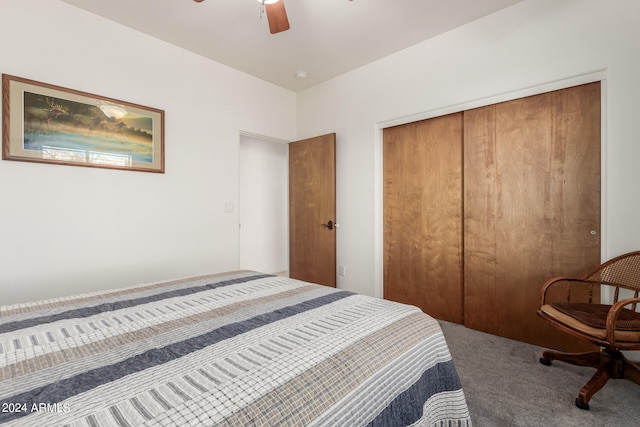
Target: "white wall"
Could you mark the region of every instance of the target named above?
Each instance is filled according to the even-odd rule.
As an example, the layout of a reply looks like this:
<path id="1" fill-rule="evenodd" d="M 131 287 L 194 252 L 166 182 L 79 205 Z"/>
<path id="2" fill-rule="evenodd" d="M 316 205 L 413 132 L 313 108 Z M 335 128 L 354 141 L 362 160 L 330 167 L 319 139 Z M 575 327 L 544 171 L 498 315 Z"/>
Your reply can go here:
<path id="1" fill-rule="evenodd" d="M 640 247 L 640 197 L 636 188 L 640 178 L 640 135 L 637 118 L 640 95 L 640 56 L 637 51 L 640 38 L 640 2 L 632 0 L 526 0 L 521 3 L 307 90 L 298 95 L 298 139 L 333 131 L 337 133 L 337 220 L 341 225 L 338 235 L 338 264 L 346 266 L 347 275 L 338 279 L 338 287 L 371 295 L 381 295 L 381 257 L 380 128 L 387 124 L 396 124 L 435 114 L 491 103 L 501 98 L 583 80 L 585 76 L 605 76 L 604 120 L 602 256 L 608 258 Z"/>
<path id="2" fill-rule="evenodd" d="M 293 93 L 96 16 L 57 0 L 2 0 L 0 7 L 0 72 L 6 73 L 165 110 L 166 174 L 160 174 L 6 161 L 0 161 L 0 304 L 10 303 L 238 268 L 238 214 L 224 212 L 226 202 L 238 204 L 238 155 L 239 131 L 245 131 L 286 140 L 295 140 L 296 97 Z"/>
<path id="3" fill-rule="evenodd" d="M 239 183 L 240 245 L 240 268 L 268 273 L 280 273 L 288 270 L 289 261 L 288 244 L 288 147 L 286 143 L 267 140 L 257 137 L 242 135 L 240 140 Z"/>
<path id="4" fill-rule="evenodd" d="M 0 161 L 0 304 L 238 268 L 238 213 L 224 214 L 226 202 L 238 203 L 238 143 L 240 130 L 290 141 L 336 131 L 337 135 L 337 181 L 338 263 L 346 267 L 347 276 L 338 277 L 338 287 L 372 295 L 380 292 L 380 241 L 379 130 L 384 124 L 479 102 L 595 72 L 606 76 L 603 169 L 603 258 L 638 248 L 640 240 L 640 198 L 635 187 L 640 180 L 637 105 L 640 95 L 640 59 L 636 50 L 640 36 L 640 2 L 633 0 L 529 0 L 307 90 L 297 95 L 98 17 L 56 0 L 2 0 L 0 7 L 0 71 L 6 73 L 163 109 L 166 114 L 166 174 L 159 174 Z"/>

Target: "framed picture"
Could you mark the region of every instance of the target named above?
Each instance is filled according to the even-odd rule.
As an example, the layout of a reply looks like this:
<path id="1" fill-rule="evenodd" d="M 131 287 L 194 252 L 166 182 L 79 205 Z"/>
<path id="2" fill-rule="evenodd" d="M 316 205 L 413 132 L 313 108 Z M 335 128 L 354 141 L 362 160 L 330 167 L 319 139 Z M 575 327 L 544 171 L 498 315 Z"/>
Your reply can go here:
<path id="1" fill-rule="evenodd" d="M 164 111 L 139 105 L 9 75 L 2 74 L 2 156 L 3 160 L 12 160 L 164 173 Z"/>

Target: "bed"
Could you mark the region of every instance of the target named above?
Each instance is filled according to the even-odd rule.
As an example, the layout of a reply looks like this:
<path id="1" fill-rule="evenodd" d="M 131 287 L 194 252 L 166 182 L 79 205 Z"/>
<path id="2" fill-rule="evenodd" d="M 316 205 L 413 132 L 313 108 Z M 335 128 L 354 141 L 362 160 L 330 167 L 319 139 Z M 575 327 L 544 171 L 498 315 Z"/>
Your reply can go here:
<path id="1" fill-rule="evenodd" d="M 440 327 L 435 320 L 421 312 L 418 308 L 287 278 L 248 271 L 236 271 L 22 304 L 0 306 L 0 426 L 306 426 L 406 426 L 471 426 L 471 422 L 463 391 Z"/>

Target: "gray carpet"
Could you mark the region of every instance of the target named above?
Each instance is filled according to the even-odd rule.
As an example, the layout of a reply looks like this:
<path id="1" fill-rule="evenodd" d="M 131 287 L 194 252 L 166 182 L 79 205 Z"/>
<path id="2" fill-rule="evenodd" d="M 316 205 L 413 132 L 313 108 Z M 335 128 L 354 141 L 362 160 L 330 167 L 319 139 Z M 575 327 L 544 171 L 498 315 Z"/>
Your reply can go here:
<path id="1" fill-rule="evenodd" d="M 590 410 L 577 409 L 574 402 L 579 390 L 596 370 L 589 368 L 579 367 L 556 361 L 550 366 L 544 366 L 538 362 L 543 348 L 469 329 L 461 325 L 440 321 L 441 325 L 459 375 L 472 418 L 475 427 L 530 426 L 596 427 L 605 426 L 610 427 L 640 426 L 640 386 L 626 380 L 611 380 L 590 400 Z"/>

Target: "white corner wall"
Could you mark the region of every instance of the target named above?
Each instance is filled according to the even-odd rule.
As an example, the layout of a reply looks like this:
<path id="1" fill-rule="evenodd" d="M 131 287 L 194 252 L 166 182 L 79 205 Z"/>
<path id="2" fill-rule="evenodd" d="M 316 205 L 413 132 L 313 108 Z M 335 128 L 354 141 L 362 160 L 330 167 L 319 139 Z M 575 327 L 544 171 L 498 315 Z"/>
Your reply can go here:
<path id="1" fill-rule="evenodd" d="M 640 139 L 637 126 L 638 102 L 640 98 L 640 57 L 637 52 L 640 35 L 640 2 L 632 0 L 525 0 L 520 3 L 300 93 L 298 97 L 298 138 L 333 132 L 337 132 L 337 220 L 341 225 L 338 235 L 338 264 L 345 266 L 348 274 L 338 278 L 338 288 L 381 296 L 381 255 L 380 128 L 386 124 L 412 121 L 417 117 L 489 103 L 513 93 L 525 93 L 577 81 L 586 76 L 605 76 L 602 183 L 603 201 L 602 254 L 605 259 L 640 247 L 640 198 L 636 187 L 640 180 Z"/>
<path id="2" fill-rule="evenodd" d="M 238 212 L 225 213 L 226 203 L 238 204 L 238 146 L 241 131 L 287 140 L 296 139 L 296 94 L 99 17 L 57 0 L 3 0 L 0 6 L 0 72 L 165 110 L 165 174 L 160 174 L 6 161 L 0 163 L 0 305 L 136 284 L 152 281 L 235 269 L 239 267 Z"/>

